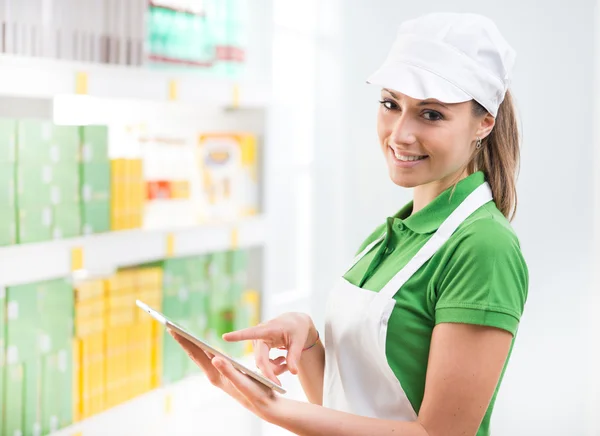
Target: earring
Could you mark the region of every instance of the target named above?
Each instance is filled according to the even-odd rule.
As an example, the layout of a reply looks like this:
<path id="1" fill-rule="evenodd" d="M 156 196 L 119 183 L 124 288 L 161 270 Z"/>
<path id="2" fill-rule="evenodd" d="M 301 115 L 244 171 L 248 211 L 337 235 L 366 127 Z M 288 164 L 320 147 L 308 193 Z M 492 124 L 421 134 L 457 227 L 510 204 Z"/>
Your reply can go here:
<path id="1" fill-rule="evenodd" d="M 481 138 L 477 137 L 476 140 L 476 149 L 480 150 L 479 149 L 482 147 L 482 142 Z"/>

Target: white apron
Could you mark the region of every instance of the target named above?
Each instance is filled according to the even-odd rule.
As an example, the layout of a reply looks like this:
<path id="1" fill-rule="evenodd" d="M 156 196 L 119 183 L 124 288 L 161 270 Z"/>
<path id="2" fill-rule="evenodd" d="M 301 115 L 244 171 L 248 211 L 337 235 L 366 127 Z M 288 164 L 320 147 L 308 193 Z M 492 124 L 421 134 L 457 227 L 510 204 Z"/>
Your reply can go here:
<path id="1" fill-rule="evenodd" d="M 461 203 L 410 261 L 378 292 L 362 289 L 341 278 L 329 296 L 324 335 L 326 356 L 323 395 L 323 406 L 362 416 L 401 421 L 415 421 L 417 416 L 403 389 L 387 361 L 386 353 L 387 324 L 395 304 L 394 296 L 404 284 L 450 237 L 462 222 L 483 205 L 492 200 L 492 194 L 488 183 L 483 183 Z M 367 247 L 355 259 L 351 267 L 384 238 L 384 235 Z"/>

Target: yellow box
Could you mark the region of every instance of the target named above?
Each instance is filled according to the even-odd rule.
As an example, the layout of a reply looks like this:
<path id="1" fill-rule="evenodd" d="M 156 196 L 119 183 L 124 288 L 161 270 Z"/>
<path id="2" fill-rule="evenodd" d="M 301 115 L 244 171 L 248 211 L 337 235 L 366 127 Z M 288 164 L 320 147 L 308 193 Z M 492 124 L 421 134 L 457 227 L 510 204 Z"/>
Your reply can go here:
<path id="1" fill-rule="evenodd" d="M 80 338 L 104 332 L 106 326 L 105 321 L 105 316 L 103 315 L 99 317 L 89 318 L 77 318 L 75 322 L 75 337 Z"/>
<path id="2" fill-rule="evenodd" d="M 95 297 L 83 300 L 77 300 L 75 303 L 75 316 L 78 317 L 84 318 L 103 317 L 106 309 L 106 302 L 104 296 Z"/>
<path id="3" fill-rule="evenodd" d="M 82 301 L 99 298 L 103 297 L 105 292 L 104 281 L 102 280 L 96 280 L 92 281 L 88 281 L 79 283 L 75 285 L 75 297 L 76 301 Z"/>
<path id="4" fill-rule="evenodd" d="M 72 399 L 73 397 L 72 406 L 73 422 L 79 422 L 82 418 L 82 385 L 81 381 L 82 371 L 81 362 L 82 360 L 80 339 L 74 338 L 72 345 Z"/>

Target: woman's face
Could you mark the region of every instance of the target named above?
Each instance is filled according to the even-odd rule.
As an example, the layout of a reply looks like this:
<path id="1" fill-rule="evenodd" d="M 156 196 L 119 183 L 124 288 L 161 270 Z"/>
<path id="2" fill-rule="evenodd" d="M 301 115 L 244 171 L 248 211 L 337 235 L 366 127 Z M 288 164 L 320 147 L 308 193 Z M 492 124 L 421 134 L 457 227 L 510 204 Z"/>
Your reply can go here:
<path id="1" fill-rule="evenodd" d="M 438 182 L 449 186 L 455 178 L 463 173 L 474 152 L 477 137 L 483 138 L 488 135 L 494 124 L 494 118 L 489 114 L 476 118 L 473 114 L 473 105 L 471 101 L 453 104 L 442 103 L 436 100 L 417 100 L 392 90 L 382 89 L 377 125 L 378 135 L 392 181 L 397 185 L 409 188 Z"/>

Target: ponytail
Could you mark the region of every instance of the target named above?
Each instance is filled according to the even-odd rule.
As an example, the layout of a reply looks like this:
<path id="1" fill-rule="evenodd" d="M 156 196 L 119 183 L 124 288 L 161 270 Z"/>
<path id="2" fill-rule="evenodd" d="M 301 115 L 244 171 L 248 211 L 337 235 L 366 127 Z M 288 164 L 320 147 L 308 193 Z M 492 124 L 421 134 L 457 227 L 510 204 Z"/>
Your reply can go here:
<path id="1" fill-rule="evenodd" d="M 520 140 L 515 110 L 511 94 L 507 91 L 504 99 L 499 108 L 494 127 L 491 132 L 482 142 L 482 147 L 476 151 L 473 159 L 470 163 L 468 169 L 470 174 L 476 171 L 483 171 L 491 188 L 496 206 L 510 222 L 513 219 L 516 211 L 517 204 L 516 181 L 519 166 Z M 475 116 L 484 116 L 488 112 L 477 102 L 473 101 Z"/>

